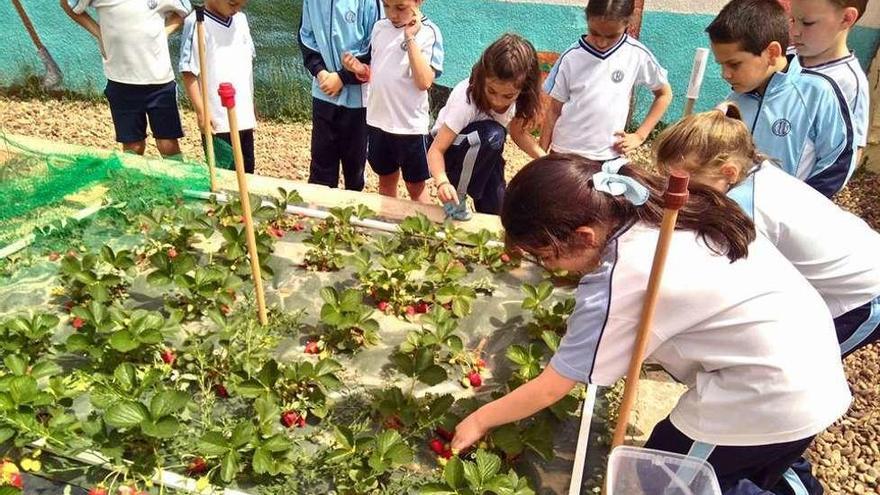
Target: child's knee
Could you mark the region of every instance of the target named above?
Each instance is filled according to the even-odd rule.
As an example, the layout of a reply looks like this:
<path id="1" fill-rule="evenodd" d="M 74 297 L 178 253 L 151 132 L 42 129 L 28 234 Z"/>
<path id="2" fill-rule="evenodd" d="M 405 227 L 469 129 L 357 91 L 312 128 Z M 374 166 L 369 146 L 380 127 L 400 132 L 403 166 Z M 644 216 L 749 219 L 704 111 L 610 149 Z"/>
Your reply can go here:
<path id="1" fill-rule="evenodd" d="M 504 126 L 494 121 L 487 121 L 482 124 L 479 130 L 480 138 L 482 146 L 484 146 L 493 151 L 503 151 L 504 145 L 506 140 L 507 132 Z"/>

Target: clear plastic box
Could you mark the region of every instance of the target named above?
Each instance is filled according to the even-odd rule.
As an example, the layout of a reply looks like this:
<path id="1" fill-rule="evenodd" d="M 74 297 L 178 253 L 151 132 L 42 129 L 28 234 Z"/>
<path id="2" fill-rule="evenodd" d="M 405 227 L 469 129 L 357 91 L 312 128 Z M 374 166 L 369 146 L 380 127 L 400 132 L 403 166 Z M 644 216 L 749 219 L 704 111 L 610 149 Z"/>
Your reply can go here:
<path id="1" fill-rule="evenodd" d="M 709 463 L 701 459 L 679 454 L 649 449 L 623 446 L 614 449 L 610 455 L 606 480 L 606 495 L 721 495 L 721 491 L 713 469 Z"/>

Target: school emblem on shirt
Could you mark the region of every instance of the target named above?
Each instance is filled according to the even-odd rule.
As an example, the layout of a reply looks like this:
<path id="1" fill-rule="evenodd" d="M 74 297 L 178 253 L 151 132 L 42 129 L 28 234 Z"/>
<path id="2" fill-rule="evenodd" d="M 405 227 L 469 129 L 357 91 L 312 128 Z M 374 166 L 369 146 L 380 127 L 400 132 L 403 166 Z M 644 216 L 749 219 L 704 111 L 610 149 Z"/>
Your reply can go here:
<path id="1" fill-rule="evenodd" d="M 157 8 L 158 6 L 158 0 L 148 0 L 147 4 L 148 8 L 152 10 Z"/>
<path id="2" fill-rule="evenodd" d="M 778 119 L 772 124 L 771 130 L 773 134 L 779 137 L 783 137 L 789 134 L 791 130 L 791 124 L 789 120 L 783 119 Z"/>
<path id="3" fill-rule="evenodd" d="M 616 70 L 612 73 L 611 77 L 612 81 L 616 83 L 620 83 L 624 78 L 624 72 L 621 70 Z"/>
<path id="4" fill-rule="evenodd" d="M 351 10 L 350 10 L 345 14 L 345 18 L 346 22 L 350 23 L 354 23 L 355 22 L 357 17 L 355 12 Z"/>

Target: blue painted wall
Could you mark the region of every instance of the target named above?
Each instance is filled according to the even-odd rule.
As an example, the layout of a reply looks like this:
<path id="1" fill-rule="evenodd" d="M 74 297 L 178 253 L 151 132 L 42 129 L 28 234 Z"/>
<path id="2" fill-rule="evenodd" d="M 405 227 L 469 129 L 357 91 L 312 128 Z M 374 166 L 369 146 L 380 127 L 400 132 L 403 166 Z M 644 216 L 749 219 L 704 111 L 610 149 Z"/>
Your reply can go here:
<path id="1" fill-rule="evenodd" d="M 501 2 L 497 0 L 427 0 L 423 9 L 440 27 L 445 36 L 447 59 L 445 72 L 438 82 L 448 87 L 467 77 L 471 66 L 485 47 L 504 32 L 516 32 L 530 39 L 539 51 L 563 51 L 586 30 L 582 8 L 573 6 Z M 95 41 L 68 18 L 55 0 L 22 0 L 43 41 L 64 72 L 66 87 L 77 91 L 90 92 L 101 91 L 105 83 Z M 666 118 L 675 118 L 681 114 L 694 51 L 697 47 L 709 45 L 703 30 L 712 16 L 648 11 L 644 14 L 641 39 L 669 71 L 675 99 Z M 304 77 L 294 37 L 298 23 L 301 1 L 255 0 L 249 6 L 248 11 L 258 50 L 257 85 L 284 78 Z M 6 41 L 0 61 L 0 85 L 9 85 L 21 80 L 25 73 L 41 73 L 41 63 L 29 38 L 10 2 L 0 0 L 0 25 Z M 712 62 L 708 68 L 698 109 L 709 108 L 727 95 L 728 87 L 720 78 L 718 67 Z M 858 27 L 850 35 L 850 44 L 866 68 L 875 51 L 880 33 L 877 29 Z M 651 101 L 650 94 L 644 91 L 638 98 L 638 115 L 643 115 Z"/>

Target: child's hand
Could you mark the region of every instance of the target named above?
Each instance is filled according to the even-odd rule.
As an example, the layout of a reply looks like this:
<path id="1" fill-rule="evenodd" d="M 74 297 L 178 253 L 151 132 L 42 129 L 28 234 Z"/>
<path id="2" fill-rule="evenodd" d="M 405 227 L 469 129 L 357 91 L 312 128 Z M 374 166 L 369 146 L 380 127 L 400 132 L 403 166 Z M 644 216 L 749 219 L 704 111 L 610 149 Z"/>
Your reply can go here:
<path id="1" fill-rule="evenodd" d="M 459 200 L 456 189 L 452 185 L 450 182 L 446 181 L 438 186 L 437 191 L 438 198 L 441 202 L 446 203 L 453 203 L 458 204 Z"/>
<path id="2" fill-rule="evenodd" d="M 488 429 L 484 427 L 477 417 L 478 411 L 469 415 L 460 423 L 455 427 L 455 434 L 451 443 L 451 448 L 454 453 L 466 449 L 477 442 L 488 433 Z"/>
<path id="3" fill-rule="evenodd" d="M 646 140 L 636 133 L 626 133 L 622 131 L 614 133 L 617 138 L 614 147 L 617 152 L 622 154 L 626 154 L 638 148 Z"/>
<path id="4" fill-rule="evenodd" d="M 96 38 L 96 39 L 102 59 L 106 60 L 107 58 L 106 53 L 103 42 L 102 36 L 99 32 Z"/>
<path id="5" fill-rule="evenodd" d="M 341 91 L 344 85 L 339 74 L 335 72 L 321 71 L 317 77 L 320 90 L 330 96 L 337 96 Z"/>
<path id="6" fill-rule="evenodd" d="M 360 61 L 349 52 L 345 52 L 343 55 L 342 63 L 345 69 L 355 74 L 359 79 L 363 79 L 367 76 L 368 70 L 368 66 Z"/>
<path id="7" fill-rule="evenodd" d="M 421 20 L 422 15 L 418 7 L 413 7 L 413 20 L 408 23 L 404 28 L 406 38 L 413 38 L 420 29 L 422 25 Z"/>

